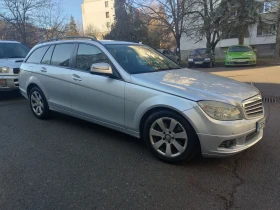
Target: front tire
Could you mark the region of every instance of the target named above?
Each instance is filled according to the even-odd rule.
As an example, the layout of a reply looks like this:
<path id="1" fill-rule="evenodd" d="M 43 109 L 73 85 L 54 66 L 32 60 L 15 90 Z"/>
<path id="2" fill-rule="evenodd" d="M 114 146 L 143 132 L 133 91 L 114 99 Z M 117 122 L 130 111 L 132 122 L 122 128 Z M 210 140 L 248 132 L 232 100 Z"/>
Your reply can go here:
<path id="1" fill-rule="evenodd" d="M 40 88 L 36 87 L 33 87 L 30 92 L 29 97 L 30 107 L 32 111 L 33 114 L 39 119 L 44 119 L 48 117 L 49 115 L 49 107 L 46 99 L 43 93 Z"/>
<path id="2" fill-rule="evenodd" d="M 157 156 L 161 160 L 170 163 L 178 163 L 185 162 L 189 160 L 194 157 L 198 150 L 198 140 L 196 134 L 194 130 L 184 117 L 174 112 L 170 111 L 161 111 L 152 114 L 146 121 L 144 127 L 143 132 L 143 136 L 146 143 L 153 154 Z"/>

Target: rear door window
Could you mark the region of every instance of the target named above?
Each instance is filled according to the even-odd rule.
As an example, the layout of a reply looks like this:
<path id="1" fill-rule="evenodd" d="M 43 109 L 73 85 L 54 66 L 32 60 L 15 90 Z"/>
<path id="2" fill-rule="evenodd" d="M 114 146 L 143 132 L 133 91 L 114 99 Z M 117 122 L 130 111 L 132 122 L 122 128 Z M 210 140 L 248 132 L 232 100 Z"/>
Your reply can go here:
<path id="1" fill-rule="evenodd" d="M 41 63 L 44 64 L 50 65 L 51 63 L 51 59 L 54 47 L 54 45 L 50 46 L 43 58 Z"/>
<path id="2" fill-rule="evenodd" d="M 68 44 L 62 44 L 56 45 L 53 53 L 51 61 L 51 65 L 67 67 L 70 65 L 70 59 L 72 54 L 75 47 L 75 44 L 70 43 Z"/>
<path id="3" fill-rule="evenodd" d="M 26 61 L 28 63 L 40 63 L 49 46 L 43 46 L 45 47 L 41 47 L 33 51 L 32 53 Z"/>

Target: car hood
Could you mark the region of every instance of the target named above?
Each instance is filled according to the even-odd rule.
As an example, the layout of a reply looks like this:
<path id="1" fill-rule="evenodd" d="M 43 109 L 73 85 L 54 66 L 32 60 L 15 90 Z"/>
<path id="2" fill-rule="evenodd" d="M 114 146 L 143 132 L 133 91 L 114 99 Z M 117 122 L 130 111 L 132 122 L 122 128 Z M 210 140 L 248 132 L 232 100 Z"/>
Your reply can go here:
<path id="1" fill-rule="evenodd" d="M 131 76 L 133 83 L 139 85 L 147 87 L 164 92 L 175 95 L 195 101 L 206 100 L 212 100 L 221 101 L 233 104 L 237 102 L 240 103 L 244 100 L 252 97 L 260 93 L 256 88 L 251 85 L 223 77 L 207 73 L 188 69 L 179 69 L 177 70 L 161 71 L 157 72 L 140 74 L 135 74 Z"/>
<path id="2" fill-rule="evenodd" d="M 0 59 L 0 66 L 5 67 L 15 68 L 19 68 L 24 60 L 24 58 L 6 58 L 4 59 Z"/>
<path id="3" fill-rule="evenodd" d="M 227 54 L 228 56 L 237 57 L 247 57 L 250 56 L 248 57 L 253 56 L 256 54 L 252 51 L 248 52 L 228 52 Z"/>

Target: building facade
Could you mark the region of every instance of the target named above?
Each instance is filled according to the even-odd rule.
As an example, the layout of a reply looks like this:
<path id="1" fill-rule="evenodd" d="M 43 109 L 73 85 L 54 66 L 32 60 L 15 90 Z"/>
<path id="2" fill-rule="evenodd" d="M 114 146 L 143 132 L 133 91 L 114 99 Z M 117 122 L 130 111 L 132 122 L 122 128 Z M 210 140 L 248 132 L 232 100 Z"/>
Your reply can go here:
<path id="1" fill-rule="evenodd" d="M 115 15 L 115 0 L 84 0 L 82 4 L 82 9 L 83 27 L 85 32 L 89 27 L 90 27 L 97 31 L 98 31 L 99 37 L 97 38 L 101 38 L 104 35 L 110 32 L 112 24 L 114 23 Z"/>
<path id="2" fill-rule="evenodd" d="M 250 45 L 256 49 L 257 49 L 257 53 L 259 57 L 270 57 L 274 55 L 274 52 L 276 40 L 276 24 L 272 24 L 268 23 L 266 26 L 255 24 L 250 25 L 248 29 L 248 35 L 243 44 Z M 190 54 L 193 49 L 200 48 L 206 48 L 206 41 L 205 39 L 199 42 L 190 39 L 184 34 L 181 39 L 181 59 L 185 61 Z M 233 34 L 227 37 L 223 37 L 221 41 L 217 44 L 215 53 L 217 58 L 223 58 L 225 55 L 224 51 L 230 46 L 238 44 L 238 34 Z M 263 6 L 259 8 L 259 12 L 262 16 L 271 15 L 277 15 L 275 8 L 275 4 L 268 2 L 263 2 Z"/>

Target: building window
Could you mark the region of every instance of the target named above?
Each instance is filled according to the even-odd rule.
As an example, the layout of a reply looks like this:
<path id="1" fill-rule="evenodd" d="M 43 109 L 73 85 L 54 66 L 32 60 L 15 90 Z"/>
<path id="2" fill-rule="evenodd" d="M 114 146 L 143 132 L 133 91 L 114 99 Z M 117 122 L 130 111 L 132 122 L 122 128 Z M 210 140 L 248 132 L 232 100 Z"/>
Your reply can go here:
<path id="1" fill-rule="evenodd" d="M 275 1 L 272 1 L 268 2 L 263 2 L 260 7 L 259 9 L 259 13 L 268 13 L 272 11 L 274 7 L 275 8 L 277 4 L 277 2 Z"/>
<path id="2" fill-rule="evenodd" d="M 274 35 L 276 34 L 276 24 L 260 24 L 262 25 L 258 25 L 257 32 L 257 36 L 261 36 Z"/>
<path id="3" fill-rule="evenodd" d="M 107 9 L 108 5 L 108 1 L 105 1 L 105 6 Z"/>
<path id="4" fill-rule="evenodd" d="M 106 12 L 106 18 L 109 18 L 109 12 Z"/>
<path id="5" fill-rule="evenodd" d="M 107 28 L 110 28 L 110 22 L 107 22 L 106 24 Z"/>

